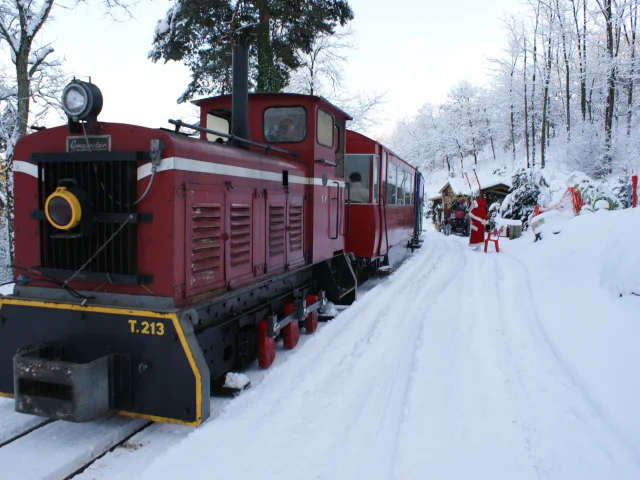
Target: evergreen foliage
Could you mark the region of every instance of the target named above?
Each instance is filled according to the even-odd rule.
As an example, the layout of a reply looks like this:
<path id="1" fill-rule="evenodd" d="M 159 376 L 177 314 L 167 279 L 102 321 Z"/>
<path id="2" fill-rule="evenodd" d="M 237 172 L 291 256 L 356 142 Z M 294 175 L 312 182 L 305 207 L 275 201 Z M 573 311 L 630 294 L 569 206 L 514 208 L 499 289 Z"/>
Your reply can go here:
<path id="1" fill-rule="evenodd" d="M 550 187 L 541 170 L 529 168 L 520 168 L 513 173 L 511 193 L 504 200 L 501 207 L 501 216 L 506 219 L 522 220 L 524 230 L 528 229 L 530 217 L 536 205 L 547 207 L 550 197 Z"/>
<path id="2" fill-rule="evenodd" d="M 151 52 L 148 56 L 154 61 L 183 61 L 192 72 L 190 83 L 178 101 L 182 103 L 198 95 L 225 94 L 231 92 L 231 73 L 234 33 L 241 29 L 249 27 L 253 32 L 250 54 L 250 89 L 260 92 L 279 92 L 288 84 L 290 72 L 300 66 L 298 51 L 309 53 L 315 40 L 320 34 L 333 33 L 337 24 L 344 25 L 353 18 L 353 13 L 346 0 L 174 0 L 174 5 L 167 13 L 165 19 L 158 22 Z"/>
<path id="3" fill-rule="evenodd" d="M 613 194 L 616 198 L 619 204 L 620 208 L 628 208 L 631 206 L 629 202 L 630 198 L 628 193 L 631 189 L 631 180 L 630 175 L 627 168 L 623 168 L 622 174 L 618 175 L 615 180 L 615 183 L 611 189 Z"/>

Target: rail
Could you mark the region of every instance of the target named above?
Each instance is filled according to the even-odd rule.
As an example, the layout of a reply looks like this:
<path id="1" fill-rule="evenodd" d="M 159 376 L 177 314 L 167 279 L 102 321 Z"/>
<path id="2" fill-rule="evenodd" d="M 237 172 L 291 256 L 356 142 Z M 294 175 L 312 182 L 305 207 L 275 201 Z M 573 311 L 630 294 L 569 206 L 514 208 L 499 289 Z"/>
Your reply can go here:
<path id="1" fill-rule="evenodd" d="M 179 120 L 175 120 L 169 119 L 168 122 L 176 126 L 176 132 L 179 132 L 180 127 L 190 128 L 200 132 L 213 134 L 234 141 L 238 141 L 253 146 L 265 149 L 265 153 L 273 151 L 293 156 L 296 161 L 298 158 L 298 152 L 294 152 L 269 145 L 256 142 L 231 134 L 224 133 L 219 131 L 209 129 L 196 125 L 188 124 Z"/>

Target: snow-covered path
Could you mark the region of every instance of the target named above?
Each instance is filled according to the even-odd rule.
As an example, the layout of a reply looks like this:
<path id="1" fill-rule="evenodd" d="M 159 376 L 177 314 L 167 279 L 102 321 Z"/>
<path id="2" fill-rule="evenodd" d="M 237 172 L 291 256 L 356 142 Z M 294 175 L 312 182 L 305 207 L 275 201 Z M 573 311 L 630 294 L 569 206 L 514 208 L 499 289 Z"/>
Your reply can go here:
<path id="1" fill-rule="evenodd" d="M 210 479 L 244 478 L 249 479 L 419 479 L 640 478 L 639 436 L 631 437 L 616 425 L 550 339 L 538 310 L 528 268 L 515 257 L 503 251 L 499 255 L 468 251 L 462 240 L 432 233 L 422 250 L 383 284 L 374 288 L 265 376 L 260 384 L 226 406 L 219 417 L 187 437 L 149 467 L 143 478 L 156 479 L 201 473 Z"/>

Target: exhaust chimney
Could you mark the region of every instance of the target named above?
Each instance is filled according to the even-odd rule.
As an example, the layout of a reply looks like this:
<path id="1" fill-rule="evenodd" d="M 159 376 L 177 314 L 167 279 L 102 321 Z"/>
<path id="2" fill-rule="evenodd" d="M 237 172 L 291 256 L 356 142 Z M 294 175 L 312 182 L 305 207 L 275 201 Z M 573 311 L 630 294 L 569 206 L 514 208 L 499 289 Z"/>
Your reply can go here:
<path id="1" fill-rule="evenodd" d="M 232 66 L 232 134 L 245 139 L 249 139 L 248 98 L 248 77 L 249 43 L 248 35 L 239 35 L 236 39 L 233 49 Z M 238 147 L 248 149 L 249 145 L 247 143 L 236 141 L 232 141 L 232 145 Z"/>

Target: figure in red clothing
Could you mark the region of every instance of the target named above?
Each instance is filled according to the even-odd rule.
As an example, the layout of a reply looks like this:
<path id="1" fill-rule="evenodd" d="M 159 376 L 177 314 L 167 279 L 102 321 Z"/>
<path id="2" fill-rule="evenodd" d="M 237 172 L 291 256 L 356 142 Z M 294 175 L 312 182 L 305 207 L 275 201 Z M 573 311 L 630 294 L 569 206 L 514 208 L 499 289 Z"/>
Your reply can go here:
<path id="1" fill-rule="evenodd" d="M 483 199 L 479 197 L 474 200 L 471 205 L 471 209 L 469 213 L 471 220 L 471 226 L 469 240 L 469 247 L 476 248 L 479 246 L 484 244 L 485 237 L 486 213 L 485 203 Z"/>

